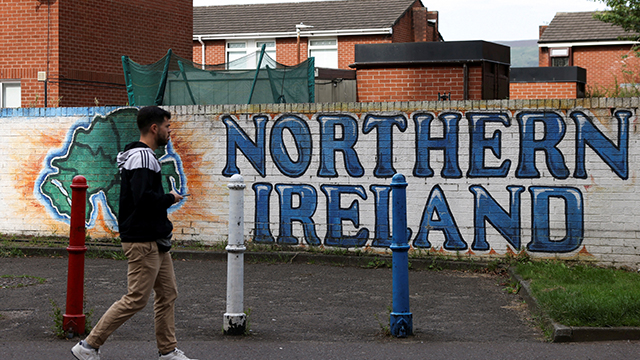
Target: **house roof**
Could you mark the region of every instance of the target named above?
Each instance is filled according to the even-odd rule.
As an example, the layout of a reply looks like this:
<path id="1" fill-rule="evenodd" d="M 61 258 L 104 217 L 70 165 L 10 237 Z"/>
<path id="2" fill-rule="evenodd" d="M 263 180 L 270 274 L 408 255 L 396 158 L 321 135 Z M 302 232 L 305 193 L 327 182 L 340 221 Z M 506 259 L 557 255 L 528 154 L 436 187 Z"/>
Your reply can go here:
<path id="1" fill-rule="evenodd" d="M 614 25 L 597 20 L 593 18 L 594 12 L 572 12 L 570 13 L 557 13 L 546 29 L 543 33 L 538 42 L 540 44 L 546 43 L 569 42 L 606 41 L 619 41 L 621 37 L 627 36 L 634 33 L 624 31 L 620 26 Z"/>
<path id="2" fill-rule="evenodd" d="M 337 33 L 355 30 L 375 30 L 390 29 L 397 21 L 417 0 L 342 0 L 340 1 L 326 1 L 291 3 L 259 4 L 215 6 L 194 7 L 193 16 L 193 30 L 194 38 L 201 36 L 251 34 L 277 34 L 281 37 L 287 37 L 296 36 L 296 24 L 313 25 L 313 28 L 300 29 L 307 34 L 332 32 Z"/>

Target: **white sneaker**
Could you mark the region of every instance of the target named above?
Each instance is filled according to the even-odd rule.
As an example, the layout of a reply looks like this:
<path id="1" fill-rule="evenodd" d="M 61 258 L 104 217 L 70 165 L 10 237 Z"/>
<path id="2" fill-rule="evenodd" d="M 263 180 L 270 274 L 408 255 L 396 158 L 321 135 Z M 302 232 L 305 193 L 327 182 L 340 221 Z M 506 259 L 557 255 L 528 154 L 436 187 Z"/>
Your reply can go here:
<path id="1" fill-rule="evenodd" d="M 169 353 L 164 355 L 160 355 L 159 358 L 161 360 L 198 360 L 196 359 L 191 359 L 184 355 L 184 352 L 176 348 L 175 350 Z"/>
<path id="2" fill-rule="evenodd" d="M 74 357 L 79 360 L 100 360 L 99 350 L 95 349 L 88 349 L 83 346 L 81 342 L 78 342 L 71 350 Z"/>

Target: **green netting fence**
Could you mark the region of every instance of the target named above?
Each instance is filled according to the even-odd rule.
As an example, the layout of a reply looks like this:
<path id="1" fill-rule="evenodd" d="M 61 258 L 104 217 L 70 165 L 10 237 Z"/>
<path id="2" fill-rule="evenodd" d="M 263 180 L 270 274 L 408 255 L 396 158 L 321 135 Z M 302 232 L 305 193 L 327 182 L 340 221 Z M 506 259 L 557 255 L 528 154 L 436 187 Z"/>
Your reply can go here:
<path id="1" fill-rule="evenodd" d="M 250 54 L 231 62 L 215 65 L 202 65 L 182 58 L 169 51 L 162 59 L 153 64 L 143 65 L 134 62 L 127 56 L 122 56 L 122 62 L 130 106 L 165 105 L 210 105 L 233 104 L 288 103 L 314 103 L 314 57 L 294 66 L 286 66 L 275 61 L 262 48 L 261 52 Z M 235 70 L 239 68 L 249 68 L 256 67 L 249 70 Z"/>

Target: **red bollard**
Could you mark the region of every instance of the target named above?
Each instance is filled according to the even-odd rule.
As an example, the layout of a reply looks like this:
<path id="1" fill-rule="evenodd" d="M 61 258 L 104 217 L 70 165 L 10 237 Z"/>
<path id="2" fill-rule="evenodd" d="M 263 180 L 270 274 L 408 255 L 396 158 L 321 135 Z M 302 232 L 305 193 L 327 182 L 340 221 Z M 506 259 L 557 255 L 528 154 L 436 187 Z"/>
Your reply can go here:
<path id="1" fill-rule="evenodd" d="M 70 226 L 70 239 L 67 249 L 69 253 L 66 312 L 63 316 L 63 330 L 70 334 L 85 334 L 85 316 L 83 312 L 84 278 L 84 254 L 87 250 L 85 243 L 86 192 L 88 187 L 85 177 L 79 175 L 74 177 L 71 185 L 72 193 L 72 200 Z"/>

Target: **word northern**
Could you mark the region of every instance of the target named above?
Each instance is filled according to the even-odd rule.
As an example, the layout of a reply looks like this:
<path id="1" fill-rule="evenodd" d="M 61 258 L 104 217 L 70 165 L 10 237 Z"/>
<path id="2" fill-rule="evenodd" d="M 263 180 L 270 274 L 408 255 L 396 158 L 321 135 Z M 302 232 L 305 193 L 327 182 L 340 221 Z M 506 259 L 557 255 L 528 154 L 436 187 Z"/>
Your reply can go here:
<path id="1" fill-rule="evenodd" d="M 536 163 L 536 153 L 541 152 L 546 155 L 546 165 L 551 175 L 557 179 L 567 179 L 570 175 L 564 155 L 558 146 L 565 136 L 567 127 L 562 116 L 554 111 L 523 111 L 516 114 L 516 120 L 519 126 L 519 154 L 515 174 L 516 178 L 541 178 Z M 443 112 L 436 116 L 428 112 L 416 112 L 411 116 L 415 126 L 415 161 L 413 177 L 434 177 L 434 172 L 430 163 L 430 152 L 436 150 L 443 151 L 444 163 L 441 172 L 442 178 L 463 178 L 459 162 L 459 126 L 463 115 L 458 112 Z M 575 161 L 574 178 L 587 179 L 585 147 L 589 146 L 619 178 L 626 180 L 629 176 L 628 155 L 629 120 L 633 114 L 627 110 L 618 110 L 613 115 L 618 123 L 617 145 L 594 125 L 592 118 L 580 110 L 573 110 L 567 116 L 575 122 Z M 336 154 L 341 153 L 344 158 L 345 168 L 349 177 L 363 177 L 365 171 L 355 147 L 358 141 L 360 132 L 357 119 L 349 114 L 320 114 L 315 117 L 320 126 L 318 177 L 337 177 Z M 296 115 L 288 114 L 277 119 L 271 128 L 269 147 L 271 159 L 282 175 L 292 178 L 303 176 L 311 165 L 313 148 L 312 134 L 308 122 Z M 511 159 L 505 159 L 497 166 L 486 166 L 488 149 L 498 161 L 502 153 L 502 130 L 497 128 L 487 137 L 487 126 L 511 127 L 510 115 L 505 112 L 467 112 L 465 116 L 469 125 L 469 162 L 466 178 L 491 177 L 507 177 L 512 166 Z M 266 128 L 269 118 L 264 115 L 254 115 L 255 140 L 230 116 L 226 115 L 221 118 L 227 130 L 226 164 L 221 174 L 228 177 L 241 172 L 236 163 L 238 151 L 243 154 L 260 176 L 266 177 Z M 409 122 L 404 115 L 391 116 L 366 114 L 362 126 L 362 133 L 366 135 L 376 129 L 377 135 L 375 153 L 376 165 L 372 174 L 377 178 L 388 178 L 396 173 L 393 161 L 393 139 L 394 127 L 402 132 L 406 131 Z M 432 136 L 432 124 L 437 120 L 443 124 L 442 136 Z M 293 137 L 292 145 L 285 142 L 285 130 Z M 287 145 L 294 147 L 297 155 L 294 160 Z"/>

